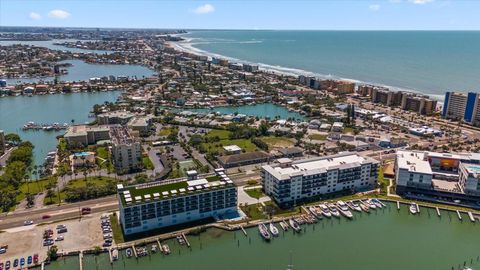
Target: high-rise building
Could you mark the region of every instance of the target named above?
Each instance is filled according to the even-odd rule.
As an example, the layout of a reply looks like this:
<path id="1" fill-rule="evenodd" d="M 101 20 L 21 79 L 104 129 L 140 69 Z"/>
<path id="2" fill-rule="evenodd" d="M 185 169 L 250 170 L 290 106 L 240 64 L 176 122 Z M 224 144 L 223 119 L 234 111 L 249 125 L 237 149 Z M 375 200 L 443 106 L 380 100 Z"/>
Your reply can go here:
<path id="1" fill-rule="evenodd" d="M 457 120 L 462 120 L 467 123 L 477 126 L 480 126 L 480 93 L 475 93 L 471 92 L 467 93 L 451 92 L 447 92 L 445 95 L 444 108 L 443 106 L 442 116 L 443 118 Z"/>
<path id="2" fill-rule="evenodd" d="M 262 167 L 262 186 L 266 194 L 272 197 L 279 206 L 284 207 L 291 207 L 302 201 L 318 198 L 325 194 L 355 190 L 365 190 L 374 188 L 377 181 L 378 161 L 368 157 L 362 157 L 356 153 L 348 152 L 334 155 L 294 161 L 287 158 L 277 159 L 278 165 L 266 165 Z"/>
<path id="3" fill-rule="evenodd" d="M 137 170 L 141 168 L 142 160 L 142 153 L 141 146 L 140 142 L 131 135 L 127 127 L 121 126 L 112 126 L 110 129 L 110 137 L 112 144 L 112 148 L 111 148 L 113 164 L 115 168 L 118 173 L 123 173 L 132 172 Z"/>
<path id="4" fill-rule="evenodd" d="M 117 185 L 117 197 L 119 201 L 120 211 L 120 221 L 124 234 L 129 235 L 147 231 L 210 218 L 221 219 L 225 219 L 231 214 L 237 212 L 237 191 L 236 187 L 230 179 L 222 172 L 217 172 L 217 175 L 201 179 L 193 178 L 168 181 L 161 181 L 126 187 L 122 185 Z"/>

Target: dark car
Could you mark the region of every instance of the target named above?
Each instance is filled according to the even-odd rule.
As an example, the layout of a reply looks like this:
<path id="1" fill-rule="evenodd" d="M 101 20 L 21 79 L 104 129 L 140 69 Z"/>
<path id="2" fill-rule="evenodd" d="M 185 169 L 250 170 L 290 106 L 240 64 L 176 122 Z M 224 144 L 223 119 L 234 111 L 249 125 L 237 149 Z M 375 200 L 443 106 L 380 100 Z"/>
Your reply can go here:
<path id="1" fill-rule="evenodd" d="M 47 219 L 51 217 L 50 215 L 46 214 L 47 215 L 43 215 L 42 218 L 43 219 Z"/>
<path id="2" fill-rule="evenodd" d="M 15 259 L 13 263 L 13 267 L 18 267 L 19 260 L 17 259 Z"/>

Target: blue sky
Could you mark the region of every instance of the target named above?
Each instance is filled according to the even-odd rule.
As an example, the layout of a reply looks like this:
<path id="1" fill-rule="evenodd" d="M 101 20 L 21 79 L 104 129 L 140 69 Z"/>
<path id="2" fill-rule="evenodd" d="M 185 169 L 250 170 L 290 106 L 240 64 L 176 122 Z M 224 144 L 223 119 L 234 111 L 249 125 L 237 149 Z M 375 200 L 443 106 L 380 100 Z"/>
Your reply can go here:
<path id="1" fill-rule="evenodd" d="M 0 26 L 50 26 L 154 28 L 209 29 L 310 29 L 333 30 L 377 30 L 381 29 L 396 30 L 480 30 L 480 18 L 477 14 L 480 10 L 480 0 L 379 0 L 375 1 L 365 0 L 309 0 L 305 1 L 273 0 L 246 0 L 242 1 L 228 0 L 206 1 L 178 0 L 174 1 L 158 0 L 62 0 L 0 0 Z"/>

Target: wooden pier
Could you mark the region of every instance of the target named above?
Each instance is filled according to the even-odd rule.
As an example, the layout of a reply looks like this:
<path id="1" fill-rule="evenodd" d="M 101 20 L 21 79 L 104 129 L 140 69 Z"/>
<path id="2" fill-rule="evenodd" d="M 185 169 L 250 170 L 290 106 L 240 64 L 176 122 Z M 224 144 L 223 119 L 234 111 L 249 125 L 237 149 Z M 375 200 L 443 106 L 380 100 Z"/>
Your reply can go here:
<path id="1" fill-rule="evenodd" d="M 457 215 L 460 221 L 461 219 L 462 221 L 462 217 L 459 210 L 456 210 Z"/>
<path id="2" fill-rule="evenodd" d="M 475 219 L 472 213 L 470 212 L 468 212 L 468 215 L 471 221 L 474 222 L 475 222 Z"/>
<path id="3" fill-rule="evenodd" d="M 420 208 L 419 204 L 416 204 L 417 212 L 418 213 L 420 213 Z"/>
<path id="4" fill-rule="evenodd" d="M 44 270 L 45 268 L 45 264 L 43 261 L 41 264 L 41 270 Z"/>
<path id="5" fill-rule="evenodd" d="M 248 236 L 246 231 L 242 225 L 239 226 L 245 236 Z"/>
<path id="6" fill-rule="evenodd" d="M 112 249 L 111 248 L 109 249 L 108 250 L 110 262 L 112 265 L 113 261 L 112 254 Z"/>
<path id="7" fill-rule="evenodd" d="M 132 247 L 135 258 L 138 258 L 137 252 L 135 246 L 136 245 L 132 245 Z"/>
<path id="8" fill-rule="evenodd" d="M 441 215 L 441 213 L 438 207 L 436 207 L 436 211 L 438 216 L 440 217 Z"/>
<path id="9" fill-rule="evenodd" d="M 185 234 L 183 232 L 181 235 L 185 241 L 185 242 L 187 245 L 187 247 L 190 247 L 190 244 Z"/>
<path id="10" fill-rule="evenodd" d="M 400 202 L 398 201 L 396 202 L 397 206 L 397 210 L 400 210 Z"/>
<path id="11" fill-rule="evenodd" d="M 156 241 L 159 247 L 160 252 L 163 253 L 164 252 L 163 247 L 160 242 L 159 239 L 156 239 Z"/>
<path id="12" fill-rule="evenodd" d="M 82 270 L 83 270 L 83 253 L 81 250 L 79 253 L 79 269 Z"/>

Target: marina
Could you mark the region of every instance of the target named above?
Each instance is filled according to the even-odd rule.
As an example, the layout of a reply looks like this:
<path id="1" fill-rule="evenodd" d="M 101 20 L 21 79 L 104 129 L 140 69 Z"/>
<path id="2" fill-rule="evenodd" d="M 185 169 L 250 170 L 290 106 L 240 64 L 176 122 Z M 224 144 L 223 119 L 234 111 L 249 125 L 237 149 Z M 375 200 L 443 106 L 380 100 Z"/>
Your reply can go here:
<path id="1" fill-rule="evenodd" d="M 191 250 L 180 244 L 175 238 L 162 240 L 162 244 L 170 245 L 172 255 L 168 257 L 161 254 L 152 253 L 146 258 L 135 260 L 126 258 L 124 251 L 119 253 L 119 259 L 111 265 L 108 253 L 97 255 L 85 255 L 83 261 L 83 270 L 110 268 L 115 269 L 156 269 L 160 266 L 170 269 L 223 269 L 227 267 L 231 269 L 281 269 L 288 264 L 289 255 L 291 251 L 297 268 L 310 269 L 321 262 L 326 269 L 351 269 L 355 265 L 359 269 L 382 269 L 378 267 L 398 258 L 395 254 L 387 251 L 394 246 L 398 252 L 410 252 L 409 260 L 399 260 L 397 265 L 390 265 L 388 269 L 399 270 L 407 269 L 448 270 L 466 264 L 474 269 L 480 265 L 476 257 L 480 255 L 475 247 L 480 239 L 479 233 L 473 233 L 480 229 L 473 223 L 464 223 L 457 219 L 435 219 L 426 214 L 413 216 L 408 213 L 409 205 L 400 203 L 400 211 L 393 211 L 396 207 L 396 201 L 377 209 L 369 215 L 364 212 L 354 213 L 355 219 L 351 220 L 344 217 L 339 219 L 321 219 L 317 223 L 298 225 L 297 220 L 305 223 L 305 218 L 293 218 L 289 220 L 302 234 L 285 231 L 286 223 L 280 219 L 280 226 L 284 230 L 267 245 L 260 235 L 248 233 L 249 236 L 234 239 L 234 235 L 243 232 L 229 232 L 216 229 L 208 229 L 205 233 L 190 237 Z M 45 269 L 57 269 L 56 265 L 65 263 L 62 258 L 49 265 Z M 334 246 L 342 245 L 342 254 L 335 253 Z M 375 262 L 371 260 L 370 250 L 374 250 L 377 254 Z M 422 245 L 411 245 L 411 241 L 422 239 Z M 320 256 L 311 256 L 310 249 L 315 249 Z M 441 257 L 425 252 L 435 249 Z M 426 208 L 425 212 L 435 213 L 436 208 Z M 246 232 L 259 229 L 249 226 Z M 220 250 L 225 251 L 224 256 L 217 256 Z M 452 242 L 457 246 L 455 250 L 450 249 Z M 438 210 L 446 214 L 452 213 L 444 210 Z M 269 222 L 263 226 L 268 230 Z M 348 255 L 348 260 L 340 259 Z M 70 262 L 67 256 L 65 264 Z M 215 258 L 215 264 L 209 263 Z M 244 261 L 245 256 L 251 259 Z M 272 258 L 266 260 L 259 258 Z"/>

